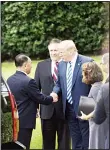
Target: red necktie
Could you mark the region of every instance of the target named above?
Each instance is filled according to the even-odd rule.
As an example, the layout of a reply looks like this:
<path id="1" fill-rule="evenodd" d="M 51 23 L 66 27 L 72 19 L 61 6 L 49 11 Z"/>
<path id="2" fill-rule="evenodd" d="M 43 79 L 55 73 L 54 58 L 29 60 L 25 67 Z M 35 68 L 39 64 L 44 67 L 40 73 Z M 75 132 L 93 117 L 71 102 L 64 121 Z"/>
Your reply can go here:
<path id="1" fill-rule="evenodd" d="M 54 69 L 53 76 L 54 81 L 56 82 L 58 77 L 57 78 L 58 72 L 58 63 L 57 61 L 54 65 Z"/>

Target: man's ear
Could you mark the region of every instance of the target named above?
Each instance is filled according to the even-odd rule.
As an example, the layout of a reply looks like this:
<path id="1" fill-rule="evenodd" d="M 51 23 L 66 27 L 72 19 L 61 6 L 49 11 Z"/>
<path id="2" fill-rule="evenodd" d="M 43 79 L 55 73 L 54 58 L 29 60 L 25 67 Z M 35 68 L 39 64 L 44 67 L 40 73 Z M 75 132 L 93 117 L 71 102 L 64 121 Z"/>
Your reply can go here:
<path id="1" fill-rule="evenodd" d="M 23 67 L 26 68 L 27 63 L 25 62 L 24 61 Z"/>

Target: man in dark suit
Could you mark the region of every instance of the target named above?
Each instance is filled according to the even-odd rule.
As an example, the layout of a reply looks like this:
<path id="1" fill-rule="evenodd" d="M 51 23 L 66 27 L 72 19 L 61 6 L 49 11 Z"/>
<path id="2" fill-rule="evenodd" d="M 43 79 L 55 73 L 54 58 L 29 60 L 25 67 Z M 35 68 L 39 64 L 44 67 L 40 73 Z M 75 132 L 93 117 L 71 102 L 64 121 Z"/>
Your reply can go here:
<path id="1" fill-rule="evenodd" d="M 100 91 L 99 92 L 97 97 L 97 101 L 98 101 L 96 106 L 95 109 L 94 116 L 93 118 L 96 124 L 100 124 L 103 123 L 107 118 L 107 128 L 106 126 L 107 132 L 107 138 L 105 146 L 106 146 L 105 149 L 109 149 L 109 112 L 110 114 L 109 105 L 109 82 L 106 83 L 102 86 Z"/>
<path id="2" fill-rule="evenodd" d="M 55 96 L 60 92 L 62 93 L 63 109 L 63 111 L 65 115 L 68 122 L 70 132 L 72 139 L 72 149 L 86 149 L 88 148 L 89 140 L 89 126 L 88 121 L 84 121 L 78 120 L 77 116 L 78 114 L 78 110 L 79 100 L 81 95 L 86 96 L 87 96 L 90 90 L 91 86 L 86 84 L 82 83 L 82 69 L 81 67 L 83 63 L 87 62 L 92 61 L 92 59 L 88 57 L 81 55 L 78 54 L 76 47 L 73 41 L 71 40 L 64 40 L 66 41 L 62 41 L 59 45 L 59 47 L 62 57 L 62 59 L 65 61 L 60 62 L 58 68 L 58 80 L 52 92 L 53 96 Z"/>
<path id="3" fill-rule="evenodd" d="M 69 130 L 66 123 L 64 119 L 63 109 L 61 97 L 59 95 L 59 99 L 57 103 L 55 104 L 47 105 L 49 106 L 40 105 L 40 112 L 41 122 L 43 141 L 43 149 L 55 149 L 56 138 L 56 134 L 57 132 L 58 149 L 70 149 L 69 145 L 70 145 L 69 139 L 70 141 L 69 134 Z M 57 69 L 56 62 L 59 62 L 60 60 L 58 49 L 57 47 L 60 42 L 60 40 L 58 39 L 52 39 L 49 44 L 48 46 L 50 57 L 50 59 L 47 59 L 39 63 L 38 63 L 35 74 L 35 79 L 38 87 L 44 94 L 49 95 L 52 91 L 55 83 L 57 79 Z"/>
<path id="4" fill-rule="evenodd" d="M 17 70 L 15 74 L 8 78 L 7 82 L 15 98 L 17 105 L 19 116 L 19 127 L 18 140 L 26 146 L 26 149 L 29 149 L 32 133 L 33 128 L 35 128 L 36 124 L 36 116 L 38 102 L 39 103 L 46 105 L 52 104 L 52 103 L 57 101 L 57 97 L 53 99 L 52 96 L 47 96 L 42 94 L 37 87 L 35 80 L 28 77 L 27 74 L 29 74 L 31 70 L 31 59 L 27 56 L 23 54 L 20 54 L 15 57 L 15 65 L 17 68 Z"/>

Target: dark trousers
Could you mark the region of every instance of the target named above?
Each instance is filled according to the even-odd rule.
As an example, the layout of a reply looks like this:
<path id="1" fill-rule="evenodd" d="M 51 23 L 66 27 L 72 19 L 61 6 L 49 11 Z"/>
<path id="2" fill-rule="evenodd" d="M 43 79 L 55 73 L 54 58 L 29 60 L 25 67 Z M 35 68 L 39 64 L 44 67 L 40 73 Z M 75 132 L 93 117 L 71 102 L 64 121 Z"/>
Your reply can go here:
<path id="1" fill-rule="evenodd" d="M 26 146 L 26 149 L 30 149 L 30 144 L 32 135 L 32 131 L 33 129 L 24 128 L 20 128 L 19 130 L 18 137 L 18 141 L 22 143 L 22 144 Z"/>
<path id="2" fill-rule="evenodd" d="M 88 149 L 89 141 L 89 125 L 88 121 L 84 121 L 80 120 L 76 117 L 75 112 L 73 110 L 73 106 L 67 103 L 66 110 L 66 117 L 69 127 L 70 133 L 72 140 L 72 149 Z"/>
<path id="3" fill-rule="evenodd" d="M 70 148 L 70 142 L 69 129 L 67 124 L 64 120 L 58 119 L 56 117 L 55 113 L 54 113 L 51 119 L 41 119 L 42 134 L 43 138 L 43 149 L 50 149 L 54 150 L 55 148 L 56 138 L 56 134 L 57 132 L 57 137 L 58 149 L 67 150 L 71 149 Z"/>

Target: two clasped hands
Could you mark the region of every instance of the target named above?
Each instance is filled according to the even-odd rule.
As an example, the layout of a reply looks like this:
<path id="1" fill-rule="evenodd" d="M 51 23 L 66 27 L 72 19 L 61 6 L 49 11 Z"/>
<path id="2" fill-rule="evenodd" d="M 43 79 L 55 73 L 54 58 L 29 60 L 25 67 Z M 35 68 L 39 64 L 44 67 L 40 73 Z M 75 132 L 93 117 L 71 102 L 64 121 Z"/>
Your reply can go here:
<path id="1" fill-rule="evenodd" d="M 84 114 L 81 110 L 81 116 L 78 116 L 78 118 L 84 120 L 88 120 L 90 118 L 89 115 Z M 58 100 L 58 95 L 55 93 L 53 92 L 49 95 L 53 97 L 53 102 L 57 102 Z"/>
<path id="2" fill-rule="evenodd" d="M 58 100 L 58 95 L 55 93 L 53 92 L 49 95 L 53 97 L 53 102 L 57 102 Z"/>

